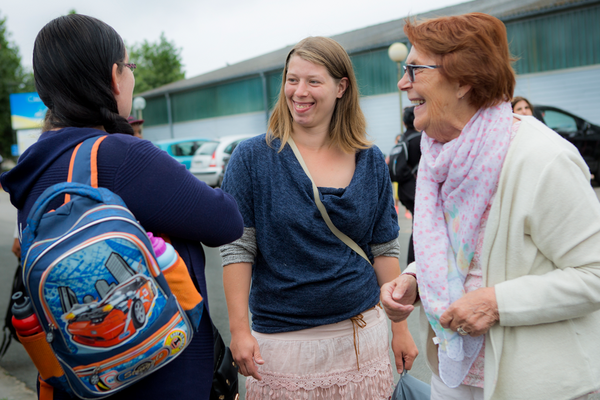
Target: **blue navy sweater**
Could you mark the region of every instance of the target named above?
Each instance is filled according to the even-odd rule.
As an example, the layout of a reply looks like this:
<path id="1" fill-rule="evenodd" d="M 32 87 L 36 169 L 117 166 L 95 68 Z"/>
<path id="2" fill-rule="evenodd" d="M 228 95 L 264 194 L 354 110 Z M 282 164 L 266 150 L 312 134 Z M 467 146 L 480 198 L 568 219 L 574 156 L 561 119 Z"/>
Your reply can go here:
<path id="1" fill-rule="evenodd" d="M 201 242 L 209 246 L 218 246 L 235 240 L 241 236 L 243 231 L 243 221 L 233 198 L 220 190 L 213 189 L 198 180 L 182 165 L 150 142 L 127 135 L 109 134 L 99 147 L 98 156 L 98 172 L 99 186 L 107 188 L 120 196 L 144 228 L 155 233 L 169 235 L 174 246 L 190 269 L 190 273 L 206 303 L 207 294 L 204 270 L 205 260 Z M 38 141 L 21 156 L 16 167 L 0 177 L 1 186 L 10 194 L 12 204 L 18 209 L 19 224 L 24 228 L 29 211 L 34 202 L 47 187 L 67 180 L 69 161 L 74 147 L 87 138 L 107 134 L 93 128 L 66 128 L 58 131 L 43 133 Z M 208 312 L 204 312 L 199 330 L 186 350 L 174 361 L 131 387 L 110 397 L 110 399 L 164 399 L 168 398 L 187 399 L 207 399 L 212 382 L 213 356 L 212 326 Z M 71 397 L 55 390 L 54 399 L 66 399 Z M 58 199 L 53 208 L 60 206 Z"/>
<path id="2" fill-rule="evenodd" d="M 241 142 L 234 152 L 228 165 L 223 184 L 223 190 L 234 195 L 243 216 L 245 228 L 255 228 L 258 252 L 252 270 L 252 282 L 249 301 L 252 318 L 252 329 L 263 334 L 298 330 L 343 321 L 377 304 L 380 292 L 373 267 L 332 233 L 321 216 L 314 201 L 311 183 L 288 145 L 279 153 L 280 141 L 276 138 L 269 147 L 266 143 L 264 134 Z M 370 245 L 387 243 L 397 238 L 399 230 L 389 175 L 383 154 L 376 146 L 356 153 L 356 169 L 350 184 L 345 188 L 319 188 L 321 199 L 334 225 L 357 243 L 373 262 Z"/>

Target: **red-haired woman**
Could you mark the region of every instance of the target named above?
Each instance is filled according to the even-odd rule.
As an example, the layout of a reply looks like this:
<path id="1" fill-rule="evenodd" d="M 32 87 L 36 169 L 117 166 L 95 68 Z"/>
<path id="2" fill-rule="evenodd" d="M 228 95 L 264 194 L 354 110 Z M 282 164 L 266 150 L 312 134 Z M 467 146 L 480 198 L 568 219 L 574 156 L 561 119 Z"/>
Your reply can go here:
<path id="1" fill-rule="evenodd" d="M 439 18 L 419 23 L 407 21 L 404 30 L 413 46 L 406 61 L 406 72 L 398 85 L 416 106 L 414 126 L 425 133 L 421 141 L 422 157 L 418 174 L 414 227 L 415 261 L 394 281 L 382 287 L 382 303 L 393 321 L 403 320 L 413 309 L 418 291 L 425 330 L 427 360 L 434 373 L 432 379 L 432 399 L 571 399 L 589 394 L 600 386 L 600 343 L 597 339 L 600 321 L 600 204 L 589 184 L 590 174 L 585 162 L 574 147 L 533 117 L 513 115 L 510 104 L 515 84 L 505 27 L 501 21 L 489 15 L 474 13 L 465 15 Z"/>

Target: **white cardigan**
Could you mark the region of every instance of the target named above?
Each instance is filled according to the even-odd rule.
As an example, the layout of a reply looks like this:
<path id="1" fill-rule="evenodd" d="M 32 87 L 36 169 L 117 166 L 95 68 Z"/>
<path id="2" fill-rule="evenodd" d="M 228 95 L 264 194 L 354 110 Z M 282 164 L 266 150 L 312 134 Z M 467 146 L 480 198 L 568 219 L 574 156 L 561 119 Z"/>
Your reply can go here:
<path id="1" fill-rule="evenodd" d="M 571 399 L 591 392 L 600 387 L 600 281 L 600 203 L 590 185 L 590 174 L 586 164 L 575 147 L 534 118 L 518 116 L 522 122 L 517 134 L 511 143 L 501 174 L 497 193 L 489 213 L 481 255 L 484 285 L 495 288 L 500 320 L 486 333 L 484 399 L 527 399 Z M 432 370 L 437 373 L 437 349 L 432 340 L 434 334 L 421 307 L 421 334 L 425 340 L 427 360 Z M 411 264 L 406 271 L 416 272 L 415 264 Z"/>

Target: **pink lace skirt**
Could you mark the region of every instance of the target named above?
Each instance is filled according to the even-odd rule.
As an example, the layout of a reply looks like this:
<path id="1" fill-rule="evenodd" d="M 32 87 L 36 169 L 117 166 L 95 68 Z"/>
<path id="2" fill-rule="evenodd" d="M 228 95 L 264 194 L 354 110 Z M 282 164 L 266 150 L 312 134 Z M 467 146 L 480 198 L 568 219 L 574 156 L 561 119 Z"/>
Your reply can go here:
<path id="1" fill-rule="evenodd" d="M 333 324 L 292 332 L 272 334 L 251 333 L 257 338 L 261 355 L 266 362 L 258 368 L 262 378 L 261 382 L 249 376 L 246 381 L 246 400 L 280 399 L 301 400 L 345 400 L 350 399 L 389 400 L 393 390 L 393 377 L 388 348 L 388 328 L 383 310 L 378 306 L 352 319 Z"/>

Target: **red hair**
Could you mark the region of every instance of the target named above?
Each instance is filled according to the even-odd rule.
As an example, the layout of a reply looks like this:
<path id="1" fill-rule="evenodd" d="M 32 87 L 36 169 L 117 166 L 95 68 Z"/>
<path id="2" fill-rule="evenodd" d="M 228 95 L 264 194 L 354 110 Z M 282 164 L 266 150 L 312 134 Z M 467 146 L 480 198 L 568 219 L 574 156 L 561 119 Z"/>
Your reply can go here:
<path id="1" fill-rule="evenodd" d="M 463 15 L 444 17 L 418 22 L 407 19 L 404 27 L 404 31 L 412 45 L 421 51 L 441 57 L 442 68 L 437 70 L 448 80 L 471 86 L 468 98 L 469 103 L 477 108 L 487 108 L 511 99 L 516 85 L 515 74 L 511 64 L 516 60 L 510 55 L 505 25 L 498 19 L 484 13 L 472 13 Z"/>

